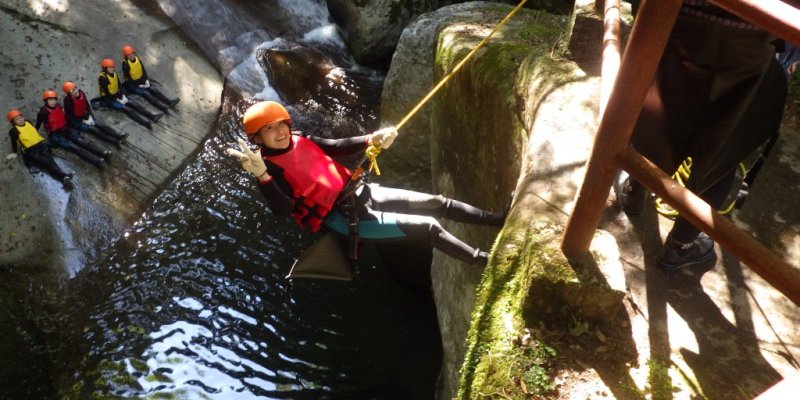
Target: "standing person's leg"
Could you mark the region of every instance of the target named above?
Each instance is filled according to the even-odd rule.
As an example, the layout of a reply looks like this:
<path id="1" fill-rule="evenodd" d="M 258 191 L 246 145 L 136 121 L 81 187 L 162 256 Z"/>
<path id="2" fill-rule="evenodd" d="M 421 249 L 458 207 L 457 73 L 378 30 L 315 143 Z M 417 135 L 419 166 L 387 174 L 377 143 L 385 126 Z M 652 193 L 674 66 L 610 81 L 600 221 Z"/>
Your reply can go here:
<path id="1" fill-rule="evenodd" d="M 717 257 L 714 251 L 714 243 L 712 239 L 704 234 L 687 220 L 678 215 L 663 248 L 656 261 L 658 266 L 667 269 L 674 269 L 709 262 Z M 711 187 L 698 195 L 714 209 L 719 209 L 722 205 L 730 190 L 735 177 L 735 171 L 731 171 Z M 691 189 L 695 184 L 691 176 L 686 187 Z"/>
<path id="2" fill-rule="evenodd" d="M 383 187 L 378 185 L 370 184 L 365 189 L 370 190 L 372 208 L 379 211 L 395 212 L 396 213 L 421 215 L 446 218 L 455 221 L 467 223 L 502 227 L 506 216 L 502 213 L 490 212 L 456 200 L 447 198 L 441 195 L 434 195 L 407 190 Z"/>

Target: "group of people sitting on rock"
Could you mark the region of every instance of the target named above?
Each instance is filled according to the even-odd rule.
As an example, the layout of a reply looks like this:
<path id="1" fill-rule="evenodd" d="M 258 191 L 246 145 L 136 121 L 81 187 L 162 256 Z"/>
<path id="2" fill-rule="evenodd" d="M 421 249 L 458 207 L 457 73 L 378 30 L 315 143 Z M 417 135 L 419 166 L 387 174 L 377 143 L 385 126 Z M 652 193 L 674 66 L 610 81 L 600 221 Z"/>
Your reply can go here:
<path id="1" fill-rule="evenodd" d="M 65 172 L 54 160 L 51 148 L 56 147 L 71 151 L 84 160 L 99 168 L 104 167 L 112 153 L 82 135 L 86 132 L 121 149 L 122 143 L 128 136 L 101 122 L 94 116 L 93 107 L 101 106 L 125 112 L 130 118 L 150 129 L 170 108 L 174 108 L 180 100 L 170 99 L 152 85 L 143 64 L 131 45 L 122 47 L 124 83 L 120 84 L 119 76 L 115 71 L 115 62 L 111 59 L 103 59 L 100 64 L 101 70 L 98 79 L 100 97 L 91 99 L 71 81 L 67 81 L 61 86 L 64 93 L 63 107 L 59 104 L 57 91 L 46 89 L 42 95 L 43 105 L 37 114 L 35 125 L 27 121 L 19 109 L 11 109 L 7 114 L 7 119 L 11 125 L 9 132 L 12 153 L 5 157 L 10 160 L 16 158 L 20 150 L 27 165 L 42 169 L 63 183 L 65 190 L 73 188 L 72 177 L 75 172 Z M 155 113 L 127 98 L 126 93 L 143 97 L 162 112 Z M 47 135 L 46 140 L 38 131 L 43 124 Z"/>

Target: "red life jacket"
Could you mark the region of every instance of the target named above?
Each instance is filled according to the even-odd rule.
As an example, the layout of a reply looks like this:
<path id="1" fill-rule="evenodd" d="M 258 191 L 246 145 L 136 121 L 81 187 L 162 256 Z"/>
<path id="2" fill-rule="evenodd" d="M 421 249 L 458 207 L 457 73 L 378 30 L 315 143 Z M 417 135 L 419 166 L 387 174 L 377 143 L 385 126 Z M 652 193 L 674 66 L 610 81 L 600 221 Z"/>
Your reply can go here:
<path id="1" fill-rule="evenodd" d="M 324 153 L 322 149 L 311 140 L 301 136 L 291 135 L 292 147 L 286 152 L 279 155 L 263 157 L 284 170 L 284 177 L 292 188 L 295 206 L 292 215 L 300 225 L 307 228 L 312 232 L 319 230 L 322 221 L 334 205 L 338 197 L 352 174 L 349 170 Z"/>
<path id="2" fill-rule="evenodd" d="M 82 119 L 87 113 L 88 106 L 88 102 L 84 92 L 79 89 L 79 97 L 72 97 L 73 109 L 74 117 L 80 118 Z"/>
<path id="3" fill-rule="evenodd" d="M 54 108 L 50 108 L 46 106 L 42 107 L 48 112 L 48 117 L 45 123 L 45 129 L 49 132 L 53 132 L 61 129 L 67 126 L 67 119 L 65 114 L 61 106 L 57 104 Z"/>

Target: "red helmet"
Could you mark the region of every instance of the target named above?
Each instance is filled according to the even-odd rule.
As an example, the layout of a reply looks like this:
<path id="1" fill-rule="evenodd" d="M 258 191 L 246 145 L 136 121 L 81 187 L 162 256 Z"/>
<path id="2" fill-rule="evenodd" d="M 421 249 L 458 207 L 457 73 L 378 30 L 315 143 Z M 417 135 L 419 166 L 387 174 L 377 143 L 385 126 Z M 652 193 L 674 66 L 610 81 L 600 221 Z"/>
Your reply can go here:
<path id="1" fill-rule="evenodd" d="M 244 132 L 250 135 L 255 133 L 262 127 L 275 122 L 282 121 L 291 122 L 291 118 L 285 107 L 279 103 L 272 101 L 263 101 L 250 106 L 245 113 L 243 119 Z"/>
<path id="2" fill-rule="evenodd" d="M 100 66 L 103 68 L 111 67 L 111 68 L 115 67 L 115 63 L 112 59 L 108 58 L 101 60 Z"/>
<path id="3" fill-rule="evenodd" d="M 56 98 L 58 97 L 56 92 L 54 90 L 48 89 L 43 92 L 42 97 L 43 100 L 46 100 L 50 98 Z"/>
<path id="4" fill-rule="evenodd" d="M 72 81 L 67 81 L 62 85 L 62 89 L 65 94 L 69 94 L 76 86 Z"/>
<path id="5" fill-rule="evenodd" d="M 126 45 L 122 47 L 122 54 L 123 56 L 127 56 L 134 53 L 135 51 L 135 50 L 132 46 L 128 45 Z"/>
<path id="6" fill-rule="evenodd" d="M 13 123 L 14 119 L 18 116 L 22 115 L 22 114 L 19 110 L 15 109 L 11 109 L 7 114 L 7 120 L 11 123 Z"/>

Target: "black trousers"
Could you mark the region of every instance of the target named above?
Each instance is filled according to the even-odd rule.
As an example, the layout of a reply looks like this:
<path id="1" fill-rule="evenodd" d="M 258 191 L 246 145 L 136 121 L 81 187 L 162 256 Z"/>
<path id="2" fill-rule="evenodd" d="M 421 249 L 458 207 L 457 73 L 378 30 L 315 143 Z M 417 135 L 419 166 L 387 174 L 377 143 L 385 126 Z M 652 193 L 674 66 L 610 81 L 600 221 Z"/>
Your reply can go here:
<path id="1" fill-rule="evenodd" d="M 686 186 L 714 207 L 719 208 L 729 190 L 738 163 L 775 133 L 774 124 L 763 123 L 768 119 L 773 120 L 779 101 L 781 110 L 783 94 L 774 91 L 777 76 L 773 67 L 775 50 L 771 43 L 773 37 L 766 32 L 741 29 L 681 15 L 676 22 L 658 68 L 656 79 L 648 94 L 633 133 L 632 144 L 636 149 L 670 175 L 686 157 L 693 157 L 692 174 Z M 671 233 L 675 240 L 691 243 L 700 231 L 679 216 Z M 758 96 L 762 99 L 753 101 Z"/>
<path id="2" fill-rule="evenodd" d="M 60 181 L 69 176 L 55 161 L 50 148 L 44 141 L 38 144 L 26 149 L 23 154 L 24 160 L 40 169 L 45 171 L 50 175 Z"/>
<path id="3" fill-rule="evenodd" d="M 444 229 L 436 218 L 440 217 L 460 222 L 501 227 L 504 221 L 504 215 L 477 208 L 471 205 L 439 195 L 433 195 L 407 190 L 383 187 L 375 184 L 365 184 L 358 194 L 355 209 L 340 206 L 325 219 L 325 227 L 344 235 L 348 235 L 347 222 L 347 214 L 354 211 L 359 215 L 358 232 L 362 240 L 387 240 L 408 239 L 425 241 L 433 247 L 459 260 L 474 264 L 486 264 L 486 253 L 465 243 Z"/>

